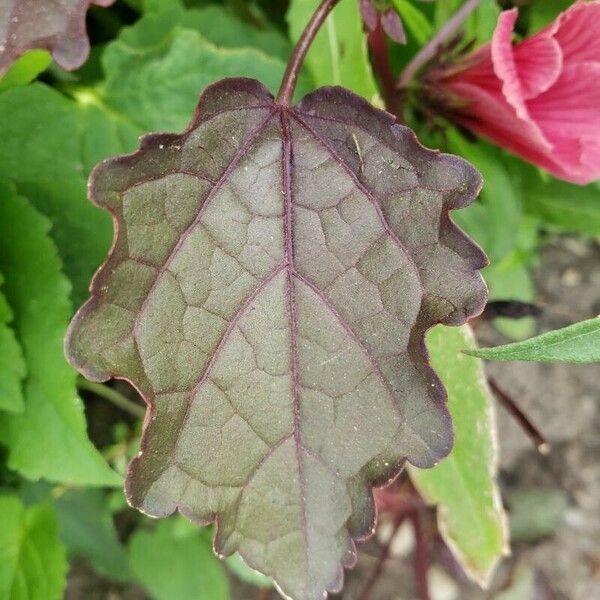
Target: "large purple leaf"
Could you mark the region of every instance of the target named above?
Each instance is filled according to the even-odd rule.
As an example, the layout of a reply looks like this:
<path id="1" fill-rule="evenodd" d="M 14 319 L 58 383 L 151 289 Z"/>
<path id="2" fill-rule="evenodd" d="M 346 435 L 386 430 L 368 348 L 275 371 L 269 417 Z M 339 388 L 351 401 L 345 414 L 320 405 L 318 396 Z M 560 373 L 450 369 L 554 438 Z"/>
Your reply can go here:
<path id="1" fill-rule="evenodd" d="M 117 234 L 111 255 L 92 283 L 92 297 L 73 320 L 67 344 L 71 362 L 90 379 L 124 378 L 133 383 L 149 403 L 141 452 L 130 464 L 125 491 L 131 504 L 151 516 L 164 517 L 177 510 L 201 525 L 217 519 L 215 550 L 224 556 L 238 550 L 250 565 L 275 579 L 282 592 L 297 600 L 315 600 L 342 587 L 343 569 L 355 563 L 354 541 L 372 533 L 375 517 L 371 487 L 386 483 L 398 473 L 405 460 L 422 467 L 432 466 L 449 452 L 453 439 L 443 386 L 427 363 L 423 334 L 435 323 L 458 324 L 482 310 L 487 292 L 478 272 L 486 257 L 451 221 L 447 211 L 468 204 L 480 190 L 480 176 L 466 161 L 422 148 L 411 131 L 342 88 L 323 88 L 309 95 L 295 108 L 280 107 L 260 83 L 246 79 L 228 79 L 206 89 L 189 129 L 183 135 L 155 134 L 144 137 L 139 152 L 102 163 L 89 182 L 92 200 L 113 213 Z"/>
<path id="2" fill-rule="evenodd" d="M 108 6 L 115 0 L 0 0 L 0 75 L 6 71 L 18 56 L 31 49 L 46 49 L 51 51 L 56 62 L 65 69 L 75 69 L 84 63 L 89 51 L 89 43 L 85 28 L 85 15 L 90 5 Z"/>

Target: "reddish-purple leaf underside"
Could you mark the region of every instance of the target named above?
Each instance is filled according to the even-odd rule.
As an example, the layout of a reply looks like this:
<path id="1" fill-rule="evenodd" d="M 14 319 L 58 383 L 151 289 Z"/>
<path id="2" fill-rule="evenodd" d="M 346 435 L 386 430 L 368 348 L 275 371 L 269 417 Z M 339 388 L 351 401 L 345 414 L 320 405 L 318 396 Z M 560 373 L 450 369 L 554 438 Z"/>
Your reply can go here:
<path id="1" fill-rule="evenodd" d="M 2 0 L 0 4 L 0 75 L 4 73 L 21 54 L 32 49 L 46 49 L 52 52 L 54 60 L 62 67 L 69 70 L 74 69 L 82 65 L 89 53 L 89 43 L 85 28 L 85 15 L 90 5 L 109 6 L 115 0 Z"/>
<path id="2" fill-rule="evenodd" d="M 90 379 L 123 378 L 133 383 L 149 404 L 140 453 L 130 464 L 125 488 L 130 503 L 151 516 L 164 517 L 177 510 L 200 525 L 216 519 L 215 550 L 223 556 L 238 550 L 251 566 L 274 578 L 281 592 L 297 600 L 315 600 L 341 588 L 344 568 L 355 563 L 355 540 L 369 536 L 375 524 L 372 486 L 384 484 L 397 475 L 405 460 L 422 467 L 432 466 L 450 451 L 452 431 L 442 385 L 427 362 L 423 335 L 434 323 L 459 324 L 482 310 L 487 294 L 478 270 L 486 264 L 484 254 L 450 221 L 449 210 L 467 205 L 481 189 L 480 175 L 464 160 L 422 148 L 411 131 L 344 88 L 321 88 L 292 108 L 278 105 L 260 83 L 246 79 L 228 79 L 209 87 L 202 95 L 196 115 L 185 134 L 148 134 L 135 154 L 106 161 L 94 170 L 90 183 L 91 200 L 112 212 L 117 235 L 109 258 L 92 281 L 91 298 L 73 320 L 66 345 L 70 361 Z"/>

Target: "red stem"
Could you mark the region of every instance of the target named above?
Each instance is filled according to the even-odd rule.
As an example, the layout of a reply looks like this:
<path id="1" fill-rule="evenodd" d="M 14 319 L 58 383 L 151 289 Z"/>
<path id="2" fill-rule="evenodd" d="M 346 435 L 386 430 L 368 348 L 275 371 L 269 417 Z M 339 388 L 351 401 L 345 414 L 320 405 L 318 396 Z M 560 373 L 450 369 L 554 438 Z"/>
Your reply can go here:
<path id="1" fill-rule="evenodd" d="M 550 446 L 544 436 L 530 420 L 526 414 L 520 409 L 509 395 L 504 392 L 492 378 L 488 378 L 488 385 L 496 397 L 517 422 L 532 441 L 541 454 L 548 454 L 550 450 Z"/>
<path id="2" fill-rule="evenodd" d="M 259 588 L 258 595 L 258 600 L 269 600 L 270 596 L 271 596 L 270 589 L 266 588 Z"/>
<path id="3" fill-rule="evenodd" d="M 398 101 L 398 94 L 391 64 L 384 30 L 379 19 L 375 30 L 368 33 L 368 42 L 371 54 L 371 58 L 377 75 L 382 87 L 383 97 L 386 107 L 391 113 L 400 118 L 400 107 Z"/>
<path id="4" fill-rule="evenodd" d="M 415 537 L 415 545 L 413 561 L 414 561 L 414 569 L 419 596 L 419 600 L 430 600 L 428 581 L 427 577 L 428 571 L 428 545 L 422 525 L 422 510 L 417 509 L 410 516 L 413 526 Z"/>
<path id="5" fill-rule="evenodd" d="M 310 46 L 322 25 L 327 17 L 339 0 L 322 0 L 322 2 L 313 14 L 305 28 L 290 57 L 281 85 L 276 101 L 277 104 L 287 107 L 291 106 L 293 95 L 296 87 L 298 76 L 304 60 Z"/>
<path id="6" fill-rule="evenodd" d="M 384 571 L 385 563 L 389 556 L 391 544 L 406 515 L 399 515 L 394 522 L 394 527 L 389 539 L 382 548 L 380 554 L 374 567 L 370 574 L 359 598 L 359 600 L 370 600 L 373 591 Z"/>

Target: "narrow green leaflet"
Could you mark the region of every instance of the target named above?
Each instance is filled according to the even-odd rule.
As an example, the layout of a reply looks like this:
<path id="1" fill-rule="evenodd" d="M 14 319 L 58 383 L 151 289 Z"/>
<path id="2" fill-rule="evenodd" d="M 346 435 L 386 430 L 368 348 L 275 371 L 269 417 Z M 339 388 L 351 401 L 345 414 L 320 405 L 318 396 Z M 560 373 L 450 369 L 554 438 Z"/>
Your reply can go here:
<path id="1" fill-rule="evenodd" d="M 372 101 L 378 97 L 378 89 L 369 63 L 365 37 L 357 2 L 345 0 L 337 5 L 316 37 L 306 57 L 305 64 L 316 86 L 329 85 L 341 85 Z M 290 28 L 291 37 L 295 41 L 300 37 L 303 27 L 313 13 L 320 0 L 292 0 L 287 18 Z"/>
<path id="2" fill-rule="evenodd" d="M 32 85 L 8 90 L 0 95 L 0 177 L 15 181 L 19 192 L 27 196 L 34 206 L 51 219 L 54 224 L 52 235 L 58 246 L 68 276 L 74 287 L 73 298 L 76 303 L 86 297 L 89 279 L 110 246 L 111 236 L 110 217 L 94 209 L 86 199 L 86 183 L 89 172 L 96 162 L 115 152 L 130 151 L 135 147 L 139 131 L 121 119 L 114 118 L 95 104 L 90 96 L 83 97 L 81 102 L 72 101 L 45 85 L 37 83 Z"/>
<path id="3" fill-rule="evenodd" d="M 58 539 L 56 519 L 50 504 L 40 504 L 25 508 L 17 497 L 3 495 L 0 499 L 0 513 L 2 521 L 0 529 L 0 599 L 5 600 L 59 600 L 66 583 L 67 563 L 64 548 Z"/>
<path id="4" fill-rule="evenodd" d="M 58 498 L 55 503 L 59 526 L 60 537 L 66 547 L 69 556 L 82 556 L 88 559 L 97 572 L 116 581 L 126 581 L 130 579 L 130 575 L 128 567 L 128 557 L 125 547 L 119 542 L 105 491 L 94 488 L 71 489 Z"/>
<path id="5" fill-rule="evenodd" d="M 442 536 L 468 574 L 481 585 L 487 583 L 497 562 L 507 551 L 507 529 L 495 478 L 497 456 L 495 422 L 492 403 L 480 362 L 464 355 L 461 350 L 475 347 L 471 329 L 467 325 L 459 329 L 437 326 L 428 333 L 427 344 L 433 368 L 438 372 L 448 392 L 449 408 L 453 418 L 455 437 L 454 447 L 450 455 L 432 469 L 422 470 L 409 466 L 409 474 L 414 484 L 427 501 L 438 506 L 438 521 Z"/>
<path id="6" fill-rule="evenodd" d="M 61 271 L 56 249 L 48 236 L 49 224 L 24 198 L 16 195 L 12 186 L 0 182 L 0 270 L 6 278 L 3 290 L 14 312 L 14 328 L 23 347 L 28 373 L 25 385 L 25 410 L 22 415 L 0 415 L 0 436 L 9 446 L 8 466 L 31 479 L 44 478 L 65 483 L 99 485 L 120 485 L 120 479 L 109 467 L 88 439 L 82 405 L 77 395 L 75 384 L 76 374 L 64 360 L 62 350 L 64 332 L 72 310 L 69 298 L 70 286 Z"/>
<path id="7" fill-rule="evenodd" d="M 22 382 L 26 373 L 26 368 L 21 348 L 10 325 L 13 318 L 12 312 L 1 290 L 3 278 L 0 273 L 0 410 L 17 413 L 22 412 L 24 405 L 22 390 Z"/>
<path id="8" fill-rule="evenodd" d="M 524 341 L 491 348 L 466 351 L 471 355 L 491 360 L 512 361 L 528 361 L 578 363 L 600 362 L 600 317 L 596 317 L 557 330 L 551 331 Z"/>
<path id="9" fill-rule="evenodd" d="M 130 564 L 133 574 L 155 600 L 173 600 L 177 599 L 202 600 L 229 600 L 229 592 L 227 579 L 224 568 L 212 551 L 209 537 L 203 535 L 193 526 L 177 518 L 158 523 L 154 531 L 139 531 L 134 534 L 130 543 Z"/>
<path id="10" fill-rule="evenodd" d="M 196 31 L 176 28 L 161 43 L 141 51 L 139 47 L 131 46 L 123 39 L 111 43 L 105 51 L 103 62 L 107 78 L 103 91 L 103 98 L 112 109 L 125 116 L 143 130 L 183 130 L 196 106 L 200 92 L 207 86 L 220 78 L 241 76 L 257 78 L 273 91 L 278 88 L 286 66 L 282 60 L 268 56 L 262 52 L 251 48 L 237 49 L 217 48 Z M 308 88 L 301 82 L 300 94 Z"/>

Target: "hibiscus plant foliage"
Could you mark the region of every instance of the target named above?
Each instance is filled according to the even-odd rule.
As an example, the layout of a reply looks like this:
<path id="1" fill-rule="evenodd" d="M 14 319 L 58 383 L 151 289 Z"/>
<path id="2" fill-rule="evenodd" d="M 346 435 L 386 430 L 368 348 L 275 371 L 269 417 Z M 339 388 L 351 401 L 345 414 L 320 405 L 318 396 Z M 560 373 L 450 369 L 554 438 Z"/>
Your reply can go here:
<path id="1" fill-rule="evenodd" d="M 0 6 L 0 436 L 2 462 L 0 598 L 54 600 L 64 595 L 68 566 L 84 558 L 97 575 L 120 585 L 140 584 L 151 598 L 221 600 L 278 594 L 296 600 L 318 600 L 342 591 L 365 541 L 382 525 L 413 523 L 419 598 L 428 598 L 426 564 L 421 557 L 424 514 L 467 577 L 485 587 L 510 546 L 498 482 L 494 398 L 481 360 L 597 362 L 600 323 L 594 318 L 537 336 L 531 269 L 548 232 L 597 236 L 600 230 L 600 159 L 597 142 L 600 84 L 589 79 L 600 67 L 600 30 L 591 26 L 600 2 L 533 2 L 520 13 L 493 0 L 434 2 L 411 0 L 307 0 L 239 2 L 156 0 L 39 2 L 14 0 Z M 510 343 L 478 350 L 476 325 L 484 320 Z M 353 588 L 368 600 L 382 570 L 380 565 Z M 580 102 L 564 93 L 575 77 L 582 88 Z"/>

